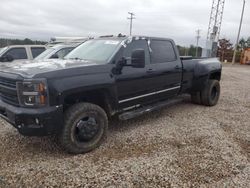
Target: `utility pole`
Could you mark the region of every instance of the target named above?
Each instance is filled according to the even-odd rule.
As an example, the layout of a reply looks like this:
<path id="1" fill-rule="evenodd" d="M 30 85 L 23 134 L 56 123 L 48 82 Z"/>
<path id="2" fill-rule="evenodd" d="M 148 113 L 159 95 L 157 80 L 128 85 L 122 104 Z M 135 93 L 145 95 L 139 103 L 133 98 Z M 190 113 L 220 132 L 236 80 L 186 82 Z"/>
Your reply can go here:
<path id="1" fill-rule="evenodd" d="M 127 13 L 131 16 L 128 18 L 126 18 L 130 20 L 130 37 L 132 34 L 132 29 L 133 19 L 135 19 L 134 15 L 136 15 L 134 13 L 130 12 Z"/>
<path id="2" fill-rule="evenodd" d="M 197 44 L 196 42 L 196 57 L 198 57 L 198 53 L 199 43 L 199 39 L 201 38 L 200 34 L 201 30 L 199 28 L 196 32 L 197 34 L 196 38 L 197 42 L 196 40 Z"/>
<path id="3" fill-rule="evenodd" d="M 235 46 L 234 53 L 233 57 L 232 64 L 234 64 L 236 60 L 236 56 L 237 50 L 238 45 L 241 31 L 244 14 L 245 6 L 246 1 L 244 0 L 243 1 L 243 6 L 242 10 L 240 23 L 239 28 L 238 34 Z"/>

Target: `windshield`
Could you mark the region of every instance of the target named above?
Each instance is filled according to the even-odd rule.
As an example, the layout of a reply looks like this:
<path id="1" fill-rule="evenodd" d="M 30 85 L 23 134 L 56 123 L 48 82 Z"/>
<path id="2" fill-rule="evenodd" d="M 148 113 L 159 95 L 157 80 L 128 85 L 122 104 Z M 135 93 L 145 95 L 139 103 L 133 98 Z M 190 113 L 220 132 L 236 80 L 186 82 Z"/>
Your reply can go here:
<path id="1" fill-rule="evenodd" d="M 115 51 L 118 47 L 121 41 L 115 40 L 99 39 L 97 40 L 91 40 L 87 41 L 76 48 L 68 54 L 65 58 L 66 59 L 76 59 L 85 60 L 104 61 L 108 61 L 110 57 L 114 54 Z"/>
<path id="2" fill-rule="evenodd" d="M 54 52 L 56 50 L 54 48 L 50 48 L 46 50 L 45 51 L 35 58 L 35 60 L 40 60 L 48 58 L 46 57 L 48 56 Z"/>
<path id="3" fill-rule="evenodd" d="M 0 48 L 0 54 L 1 54 L 9 47 L 3 47 L 5 48 Z"/>

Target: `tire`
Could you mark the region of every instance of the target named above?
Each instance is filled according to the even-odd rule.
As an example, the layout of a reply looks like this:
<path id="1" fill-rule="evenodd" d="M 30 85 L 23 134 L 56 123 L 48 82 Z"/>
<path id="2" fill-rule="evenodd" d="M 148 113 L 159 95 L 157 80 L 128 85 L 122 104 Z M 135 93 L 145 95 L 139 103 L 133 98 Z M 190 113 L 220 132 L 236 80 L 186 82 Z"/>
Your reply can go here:
<path id="1" fill-rule="evenodd" d="M 108 119 L 106 114 L 104 110 L 100 107 L 96 105 L 88 103 L 80 103 L 74 105 L 68 109 L 65 113 L 64 117 L 64 126 L 59 136 L 59 141 L 64 150 L 72 154 L 77 154 L 86 153 L 93 150 L 99 146 L 100 146 L 103 141 L 106 137 L 108 128 Z"/>
<path id="2" fill-rule="evenodd" d="M 208 82 L 204 89 L 202 90 L 201 95 L 201 103 L 206 106 L 215 106 L 218 102 L 220 95 L 220 84 L 218 80 L 208 80 Z"/>
<path id="3" fill-rule="evenodd" d="M 197 93 L 192 93 L 191 96 L 191 101 L 195 104 L 199 104 L 200 106 L 201 102 L 201 92 L 195 92 Z"/>

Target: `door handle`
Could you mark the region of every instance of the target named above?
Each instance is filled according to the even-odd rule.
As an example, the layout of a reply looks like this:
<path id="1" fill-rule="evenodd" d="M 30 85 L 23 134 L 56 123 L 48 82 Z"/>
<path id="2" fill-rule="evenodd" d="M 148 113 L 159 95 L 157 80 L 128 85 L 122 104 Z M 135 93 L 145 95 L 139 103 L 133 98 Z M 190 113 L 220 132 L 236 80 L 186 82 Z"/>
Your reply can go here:
<path id="1" fill-rule="evenodd" d="M 177 65 L 177 66 L 174 68 L 178 70 L 182 68 L 181 67 Z"/>
<path id="2" fill-rule="evenodd" d="M 147 72 L 148 73 L 150 74 L 154 72 L 154 70 L 152 69 L 148 69 Z"/>

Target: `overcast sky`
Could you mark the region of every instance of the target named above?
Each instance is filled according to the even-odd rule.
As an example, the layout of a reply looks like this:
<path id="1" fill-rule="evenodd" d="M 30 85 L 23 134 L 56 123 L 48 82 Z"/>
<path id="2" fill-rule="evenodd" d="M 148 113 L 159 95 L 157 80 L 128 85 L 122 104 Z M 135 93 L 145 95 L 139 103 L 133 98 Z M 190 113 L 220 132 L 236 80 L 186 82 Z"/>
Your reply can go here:
<path id="1" fill-rule="evenodd" d="M 0 37 L 21 38 L 28 37 L 34 39 L 48 40 L 52 37 L 57 36 L 79 36 L 113 34 L 123 33 L 128 35 L 129 29 L 129 22 L 127 12 L 132 10 L 136 15 L 136 20 L 134 20 L 134 25 L 133 34 L 142 35 L 157 36 L 173 38 L 178 44 L 183 45 L 195 44 L 195 30 L 201 29 L 201 45 L 204 45 L 207 33 L 207 30 L 212 0 L 70 0 L 1 0 L 0 13 Z M 224 16 L 222 26 L 221 37 L 226 37 L 234 41 L 236 40 L 243 0 L 226 0 Z M 248 0 L 244 19 L 244 23 L 242 27 L 242 36 L 246 37 L 250 36 L 250 1 Z"/>

